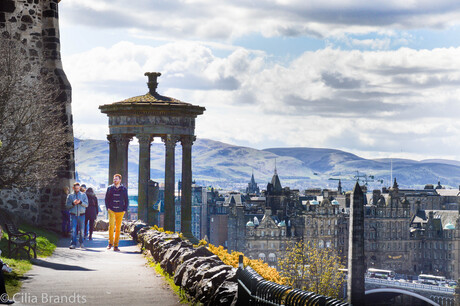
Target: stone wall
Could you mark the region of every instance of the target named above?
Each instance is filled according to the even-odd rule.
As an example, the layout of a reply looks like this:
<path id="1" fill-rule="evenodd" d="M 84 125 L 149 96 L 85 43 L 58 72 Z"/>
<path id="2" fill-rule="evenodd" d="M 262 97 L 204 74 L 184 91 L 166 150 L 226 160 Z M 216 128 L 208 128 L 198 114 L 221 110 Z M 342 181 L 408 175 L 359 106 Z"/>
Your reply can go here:
<path id="1" fill-rule="evenodd" d="M 35 189 L 29 188 L 23 188 L 25 189 L 0 190 L 0 208 L 6 209 L 8 211 L 13 215 L 21 219 L 27 220 L 31 223 L 36 224 L 38 223 L 39 216 L 38 212 L 39 208 L 39 195 Z"/>
<path id="2" fill-rule="evenodd" d="M 143 248 L 150 253 L 154 260 L 161 265 L 162 269 L 170 275 L 174 277 L 175 284 L 181 287 L 192 301 L 202 303 L 205 305 L 235 305 L 236 301 L 237 285 L 236 271 L 237 269 L 225 264 L 205 247 L 195 247 L 188 241 L 181 239 L 178 234 L 167 234 L 163 232 L 156 231 L 140 221 L 130 223 L 125 223 L 121 229 L 130 234 L 137 242 L 141 243 Z"/>
<path id="3" fill-rule="evenodd" d="M 71 148 L 71 154 L 66 157 L 66 165 L 58 174 L 55 182 L 48 187 L 38 190 L 27 189 L 27 191 L 19 190 L 1 190 L 0 207 L 6 209 L 31 223 L 58 230 L 61 224 L 59 194 L 64 186 L 70 187 L 75 178 L 75 172 L 73 146 L 73 137 L 71 103 L 71 87 L 64 72 L 61 61 L 58 14 L 58 0 L 0 0 L 0 35 L 6 38 L 11 38 L 20 42 L 20 55 L 33 76 L 28 81 L 32 83 L 43 78 L 57 89 L 57 99 L 49 103 L 57 103 L 62 106 L 62 121 L 66 125 L 68 139 L 67 146 Z"/>

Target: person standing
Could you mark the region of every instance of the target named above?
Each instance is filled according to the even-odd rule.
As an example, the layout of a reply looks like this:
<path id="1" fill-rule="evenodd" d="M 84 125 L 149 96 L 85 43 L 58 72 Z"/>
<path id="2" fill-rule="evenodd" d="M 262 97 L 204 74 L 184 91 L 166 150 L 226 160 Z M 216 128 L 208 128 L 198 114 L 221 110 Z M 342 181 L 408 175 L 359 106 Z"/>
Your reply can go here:
<path id="1" fill-rule="evenodd" d="M 118 247 L 119 243 L 119 239 L 122 221 L 124 215 L 128 208 L 129 204 L 127 188 L 121 184 L 122 176 L 119 174 L 115 174 L 113 178 L 113 184 L 108 187 L 105 198 L 105 204 L 108 212 L 109 218 L 109 243 L 107 249 L 114 247 L 114 251 L 120 251 Z M 114 235 L 114 227 L 115 229 L 115 238 Z"/>
<path id="2" fill-rule="evenodd" d="M 61 201 L 61 213 L 62 223 L 61 228 L 63 237 L 68 237 L 70 232 L 70 215 L 69 211 L 66 206 L 67 197 L 69 193 L 69 187 L 64 187 L 62 190 L 60 203 Z"/>
<path id="3" fill-rule="evenodd" d="M 85 193 L 86 195 L 86 188 L 87 190 L 86 184 L 81 184 L 80 187 L 80 191 L 81 193 Z M 84 229 L 84 233 L 88 233 L 86 232 L 88 231 L 86 221 L 84 224 L 85 228 Z M 83 238 L 84 242 L 87 238 L 87 236 L 84 236 Z M 77 233 L 79 229 L 78 225 L 79 226 L 77 223 Z"/>
<path id="4" fill-rule="evenodd" d="M 70 210 L 71 221 L 72 233 L 72 238 L 71 242 L 70 249 L 75 249 L 77 244 L 77 231 L 79 235 L 80 248 L 84 248 L 83 241 L 83 235 L 82 233 L 84 228 L 85 214 L 86 208 L 88 205 L 88 199 L 86 195 L 80 191 L 80 185 L 77 181 L 73 186 L 74 192 L 68 195 L 66 203 L 67 208 Z"/>
<path id="5" fill-rule="evenodd" d="M 86 193 L 88 200 L 88 206 L 85 213 L 85 232 L 84 236 L 89 238 L 90 239 L 88 240 L 92 240 L 92 236 L 94 227 L 94 223 L 97 218 L 97 216 L 99 212 L 98 200 L 95 194 L 94 193 L 93 188 L 89 187 L 86 191 Z M 89 237 L 88 236 L 88 231 L 89 233 Z"/>

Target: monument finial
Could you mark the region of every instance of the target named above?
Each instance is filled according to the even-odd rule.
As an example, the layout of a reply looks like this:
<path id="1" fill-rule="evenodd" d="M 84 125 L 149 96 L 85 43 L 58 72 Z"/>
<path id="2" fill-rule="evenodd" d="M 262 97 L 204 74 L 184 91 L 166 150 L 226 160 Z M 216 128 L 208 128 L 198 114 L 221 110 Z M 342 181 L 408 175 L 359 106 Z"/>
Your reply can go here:
<path id="1" fill-rule="evenodd" d="M 146 72 L 144 75 L 148 77 L 148 81 L 147 84 L 149 89 L 149 93 L 152 95 L 156 94 L 156 89 L 159 83 L 157 82 L 157 78 L 162 75 L 161 74 L 160 72 Z"/>

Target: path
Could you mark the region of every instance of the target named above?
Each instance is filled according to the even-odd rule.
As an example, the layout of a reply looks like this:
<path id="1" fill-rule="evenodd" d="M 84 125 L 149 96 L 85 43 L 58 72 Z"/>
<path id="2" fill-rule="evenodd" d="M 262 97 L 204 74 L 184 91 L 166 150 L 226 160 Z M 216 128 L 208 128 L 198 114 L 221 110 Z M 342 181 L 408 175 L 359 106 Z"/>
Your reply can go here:
<path id="1" fill-rule="evenodd" d="M 94 233 L 94 240 L 85 242 L 86 249 L 78 248 L 74 250 L 68 249 L 70 239 L 61 239 L 53 255 L 47 258 L 34 260 L 34 266 L 26 275 L 21 292 L 15 296 L 16 305 L 64 305 L 71 304 L 100 305 L 158 305 L 165 306 L 180 305 L 178 296 L 171 290 L 163 278 L 155 272 L 153 268 L 146 266 L 146 260 L 140 252 L 139 247 L 131 240 L 120 240 L 121 253 L 106 249 L 107 244 L 106 233 Z"/>

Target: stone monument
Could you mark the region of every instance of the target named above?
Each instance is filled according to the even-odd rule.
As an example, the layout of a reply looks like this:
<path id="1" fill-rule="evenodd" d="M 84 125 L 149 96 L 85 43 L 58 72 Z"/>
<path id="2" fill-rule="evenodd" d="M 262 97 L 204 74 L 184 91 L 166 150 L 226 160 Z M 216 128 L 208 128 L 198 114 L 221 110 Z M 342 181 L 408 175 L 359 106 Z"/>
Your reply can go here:
<path id="1" fill-rule="evenodd" d="M 165 185 L 164 198 L 165 213 L 164 226 L 165 230 L 175 231 L 175 211 L 174 207 L 175 189 L 175 151 L 176 143 L 180 142 L 182 146 L 182 179 L 181 214 L 181 230 L 185 237 L 192 238 L 191 229 L 192 147 L 195 138 L 194 131 L 196 117 L 204 112 L 205 108 L 180 101 L 176 99 L 157 94 L 158 78 L 162 73 L 154 72 L 147 72 L 149 92 L 147 94 L 126 99 L 122 101 L 99 106 L 101 112 L 107 114 L 109 118 L 109 127 L 110 133 L 108 137 L 110 149 L 109 158 L 109 183 L 111 183 L 114 173 L 120 173 L 123 178 L 122 183 L 127 186 L 128 178 L 128 145 L 132 138 L 136 137 L 139 141 L 139 170 L 138 193 L 138 218 L 146 222 L 152 219 L 149 214 L 153 213 L 148 204 L 148 183 L 150 179 L 150 145 L 155 137 L 160 137 L 165 145 Z"/>
<path id="2" fill-rule="evenodd" d="M 364 194 L 358 182 L 356 182 L 352 195 L 352 204 L 350 208 L 349 239 L 348 264 L 347 294 L 349 303 L 353 305 L 365 305 L 365 266 L 364 243 Z"/>

